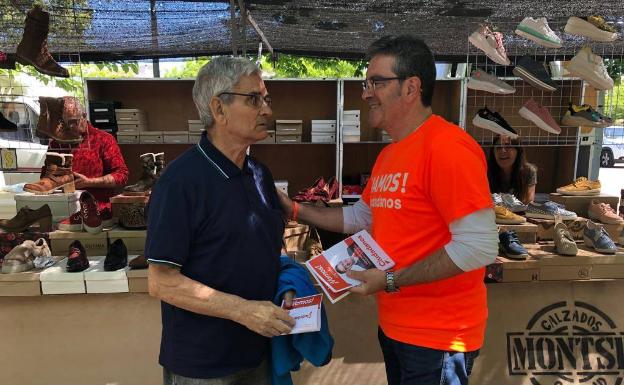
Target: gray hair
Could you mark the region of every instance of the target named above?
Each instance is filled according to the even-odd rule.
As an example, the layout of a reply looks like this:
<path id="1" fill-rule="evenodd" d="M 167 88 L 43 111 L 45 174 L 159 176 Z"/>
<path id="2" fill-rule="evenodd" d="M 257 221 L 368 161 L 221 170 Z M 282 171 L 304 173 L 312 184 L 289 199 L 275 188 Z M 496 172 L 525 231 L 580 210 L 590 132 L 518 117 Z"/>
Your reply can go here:
<path id="1" fill-rule="evenodd" d="M 210 128 L 214 123 L 214 118 L 209 106 L 211 98 L 223 92 L 231 91 L 238 82 L 242 76 L 248 76 L 261 71 L 257 66 L 247 59 L 239 57 L 218 57 L 213 59 L 202 67 L 198 74 L 193 87 L 192 96 L 201 120 L 205 128 Z M 225 95 L 220 98 L 225 103 L 230 103 L 233 97 L 232 95 Z"/>

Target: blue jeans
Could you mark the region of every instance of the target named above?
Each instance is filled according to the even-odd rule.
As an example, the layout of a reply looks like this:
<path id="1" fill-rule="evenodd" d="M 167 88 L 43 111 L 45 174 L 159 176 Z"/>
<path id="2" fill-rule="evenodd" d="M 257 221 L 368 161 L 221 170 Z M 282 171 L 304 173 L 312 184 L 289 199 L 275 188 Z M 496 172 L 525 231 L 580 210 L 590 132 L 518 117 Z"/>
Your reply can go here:
<path id="1" fill-rule="evenodd" d="M 463 353 L 459 352 L 437 350 L 408 344 L 391 339 L 379 328 L 378 335 L 386 367 L 388 385 L 468 385 L 468 378 L 472 370 L 474 361 L 480 352 L 477 351 Z"/>

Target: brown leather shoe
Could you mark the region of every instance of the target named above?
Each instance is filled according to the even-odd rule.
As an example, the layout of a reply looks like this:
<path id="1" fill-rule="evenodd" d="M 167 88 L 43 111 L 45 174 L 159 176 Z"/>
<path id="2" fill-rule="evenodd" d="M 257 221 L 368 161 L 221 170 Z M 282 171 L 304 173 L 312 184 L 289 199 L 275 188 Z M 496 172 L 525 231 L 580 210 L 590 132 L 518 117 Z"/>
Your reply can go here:
<path id="1" fill-rule="evenodd" d="M 125 186 L 123 194 L 132 196 L 135 195 L 148 195 L 156 181 L 157 177 L 157 171 L 158 163 L 155 163 L 157 159 L 155 153 L 145 153 L 140 156 L 142 167 L 142 175 L 140 180 L 136 183 L 131 185 Z M 161 171 L 164 166 L 164 153 L 160 153 L 161 157 L 160 163 L 161 165 Z"/>
<path id="2" fill-rule="evenodd" d="M 65 98 L 39 97 L 40 106 L 41 106 L 39 119 L 36 131 L 37 136 L 44 138 L 50 138 L 60 143 L 67 144 L 77 144 L 83 142 L 83 137 L 76 132 L 69 129 L 63 120 L 64 102 Z"/>
<path id="3" fill-rule="evenodd" d="M 69 77 L 68 71 L 57 63 L 52 57 L 48 50 L 47 43 L 49 28 L 49 13 L 42 10 L 41 6 L 35 4 L 32 9 L 27 13 L 23 35 L 21 40 L 16 50 L 16 61 L 24 65 L 32 65 L 40 72 L 50 76 Z"/>
<path id="4" fill-rule="evenodd" d="M 139 256 L 135 258 L 130 261 L 129 265 L 131 269 L 144 269 L 148 268 L 148 264 L 145 256 L 143 255 L 139 255 Z"/>
<path id="5" fill-rule="evenodd" d="M 39 222 L 39 232 L 50 232 L 52 229 L 52 214 L 49 206 L 46 204 L 35 210 L 26 207 L 22 207 L 13 218 L 0 220 L 0 227 L 7 232 L 14 232 L 18 233 L 24 231 L 36 222 Z"/>
<path id="6" fill-rule="evenodd" d="M 65 193 L 71 193 L 75 191 L 74 178 L 71 167 L 65 167 L 66 162 L 66 158 L 72 157 L 71 154 L 47 153 L 45 163 L 46 169 L 44 177 L 38 182 L 33 184 L 27 184 L 24 186 L 24 190 L 35 194 L 51 194 L 57 189 L 62 188 Z M 71 161 L 69 163 L 71 166 Z"/>

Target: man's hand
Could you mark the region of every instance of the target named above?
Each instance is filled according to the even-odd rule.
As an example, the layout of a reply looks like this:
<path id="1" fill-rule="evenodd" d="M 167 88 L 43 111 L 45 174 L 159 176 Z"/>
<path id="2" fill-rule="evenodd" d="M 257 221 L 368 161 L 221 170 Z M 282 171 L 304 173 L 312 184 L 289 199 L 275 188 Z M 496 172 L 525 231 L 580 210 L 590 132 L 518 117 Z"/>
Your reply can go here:
<path id="1" fill-rule="evenodd" d="M 90 186 L 91 184 L 91 179 L 82 174 L 73 171 L 75 187 L 77 189 L 83 189 Z"/>
<path id="2" fill-rule="evenodd" d="M 360 285 L 349 289 L 350 292 L 364 295 L 368 295 L 376 293 L 385 289 L 386 285 L 386 275 L 385 271 L 384 271 L 375 268 L 362 271 L 357 271 L 349 270 L 347 273 L 347 277 L 361 281 Z"/>
<path id="3" fill-rule="evenodd" d="M 285 214 L 285 217 L 288 219 L 292 218 L 292 200 L 286 194 L 279 190 L 277 190 L 278 197 Z"/>
<path id="4" fill-rule="evenodd" d="M 289 333 L 295 324 L 295 320 L 289 316 L 287 311 L 279 307 L 268 301 L 247 301 L 243 307 L 240 323 L 249 329 L 265 337 L 273 337 Z"/>

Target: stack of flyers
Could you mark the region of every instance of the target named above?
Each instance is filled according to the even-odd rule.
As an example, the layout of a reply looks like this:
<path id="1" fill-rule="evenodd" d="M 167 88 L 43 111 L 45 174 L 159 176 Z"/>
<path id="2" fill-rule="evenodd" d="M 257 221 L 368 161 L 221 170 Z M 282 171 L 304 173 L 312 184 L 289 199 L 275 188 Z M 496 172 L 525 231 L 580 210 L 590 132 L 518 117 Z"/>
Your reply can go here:
<path id="1" fill-rule="evenodd" d="M 335 303 L 349 294 L 348 288 L 359 285 L 360 281 L 348 277 L 346 273 L 350 270 L 359 271 L 375 268 L 382 270 L 391 269 L 395 264 L 374 240 L 366 230 L 362 230 L 307 261 L 306 266 L 310 271 L 332 303 Z"/>
<path id="2" fill-rule="evenodd" d="M 289 311 L 289 315 L 296 320 L 295 325 L 289 334 L 295 334 L 320 331 L 321 327 L 321 314 L 322 294 L 312 295 L 293 299 L 291 307 L 286 307 L 284 303 L 281 304 L 283 308 Z"/>

